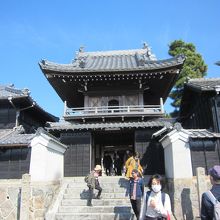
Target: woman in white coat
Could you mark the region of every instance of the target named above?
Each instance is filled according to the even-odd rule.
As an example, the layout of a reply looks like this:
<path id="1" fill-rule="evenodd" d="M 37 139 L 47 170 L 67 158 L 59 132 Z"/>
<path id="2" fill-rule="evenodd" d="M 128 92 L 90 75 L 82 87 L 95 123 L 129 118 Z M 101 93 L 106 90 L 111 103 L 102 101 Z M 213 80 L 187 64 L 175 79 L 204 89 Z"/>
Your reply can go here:
<path id="1" fill-rule="evenodd" d="M 148 191 L 144 194 L 144 198 L 142 202 L 142 204 L 140 216 L 140 220 L 161 220 L 165 219 L 169 220 L 170 219 L 171 211 L 171 204 L 169 195 L 161 191 L 163 187 L 163 180 L 161 175 L 157 174 L 154 174 L 149 180 L 148 185 L 149 191 Z"/>

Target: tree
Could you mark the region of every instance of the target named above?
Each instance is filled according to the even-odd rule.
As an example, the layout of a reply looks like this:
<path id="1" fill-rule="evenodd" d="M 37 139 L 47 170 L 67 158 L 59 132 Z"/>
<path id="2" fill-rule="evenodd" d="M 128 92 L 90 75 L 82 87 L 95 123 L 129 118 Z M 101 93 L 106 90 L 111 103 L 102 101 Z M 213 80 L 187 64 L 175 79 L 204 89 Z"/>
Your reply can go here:
<path id="1" fill-rule="evenodd" d="M 172 116 L 176 116 L 178 114 L 182 96 L 183 92 L 184 84 L 190 77 L 190 79 L 195 78 L 201 78 L 207 75 L 207 66 L 204 61 L 202 57 L 198 52 L 197 54 L 196 47 L 191 43 L 187 43 L 181 40 L 174 40 L 169 46 L 169 52 L 168 50 L 169 55 L 174 56 L 182 54 L 185 55 L 186 60 L 185 61 L 182 69 L 174 87 L 169 96 L 173 101 L 171 104 L 175 109 L 173 113 L 171 113 Z"/>

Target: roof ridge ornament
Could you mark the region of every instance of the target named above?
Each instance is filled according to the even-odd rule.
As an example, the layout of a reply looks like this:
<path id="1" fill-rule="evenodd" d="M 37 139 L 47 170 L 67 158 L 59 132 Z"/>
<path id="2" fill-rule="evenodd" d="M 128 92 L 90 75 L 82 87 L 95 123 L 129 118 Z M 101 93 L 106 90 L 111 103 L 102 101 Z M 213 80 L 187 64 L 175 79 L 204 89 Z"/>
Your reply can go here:
<path id="1" fill-rule="evenodd" d="M 151 60 L 157 60 L 155 54 L 153 54 L 150 46 L 145 42 L 143 42 L 143 46 L 142 49 L 145 50 L 146 50 L 146 52 L 143 56 L 146 61 L 148 61 L 148 59 Z"/>
<path id="2" fill-rule="evenodd" d="M 145 42 L 143 42 L 143 49 L 148 49 L 149 48 L 147 43 Z"/>
<path id="3" fill-rule="evenodd" d="M 74 67 L 78 67 L 85 68 L 85 66 L 87 58 L 88 55 L 85 55 L 84 52 L 84 48 L 85 48 L 82 44 L 82 46 L 80 46 L 79 50 L 76 52 L 76 56 L 75 57 L 72 61 L 72 63 Z"/>
<path id="4" fill-rule="evenodd" d="M 79 53 L 83 53 L 85 48 L 82 44 L 79 49 Z"/>
<path id="5" fill-rule="evenodd" d="M 184 61 L 185 61 L 186 57 L 184 54 L 180 54 L 176 56 L 178 62 L 181 63 Z"/>

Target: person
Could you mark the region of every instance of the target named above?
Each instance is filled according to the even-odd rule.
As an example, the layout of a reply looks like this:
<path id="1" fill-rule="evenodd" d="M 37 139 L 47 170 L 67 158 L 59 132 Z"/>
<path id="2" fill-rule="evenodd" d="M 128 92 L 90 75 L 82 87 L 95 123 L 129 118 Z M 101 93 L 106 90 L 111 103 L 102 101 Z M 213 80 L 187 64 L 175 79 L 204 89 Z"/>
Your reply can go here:
<path id="1" fill-rule="evenodd" d="M 123 158 L 123 163 L 125 164 L 128 158 L 129 158 L 133 155 L 132 154 L 129 150 L 126 150 L 126 151 Z"/>
<path id="2" fill-rule="evenodd" d="M 122 175 L 122 172 L 123 162 L 118 154 L 116 154 L 116 157 L 114 161 L 115 173 L 115 175 L 120 176 Z"/>
<path id="3" fill-rule="evenodd" d="M 133 156 L 133 153 L 128 150 L 127 150 L 124 155 L 123 158 L 123 173 L 126 177 L 127 168 L 126 170 L 126 162 L 129 158 Z"/>
<path id="4" fill-rule="evenodd" d="M 211 192 L 218 201 L 220 201 L 220 166 L 218 165 L 214 165 L 209 171 L 210 181 L 212 185 Z M 214 219 L 213 216 L 214 206 L 212 202 L 211 202 L 207 193 L 208 192 L 206 192 L 202 194 L 201 207 L 201 220 L 210 220 Z"/>
<path id="5" fill-rule="evenodd" d="M 91 172 L 88 176 L 87 185 L 89 189 L 89 197 L 87 203 L 88 206 L 92 206 L 92 201 L 93 197 L 94 189 L 98 190 L 98 195 L 97 193 L 96 199 L 100 199 L 102 197 L 100 197 L 102 192 L 102 188 L 100 186 L 98 178 L 102 170 L 101 165 L 96 165 L 93 171 L 91 171 Z"/>
<path id="6" fill-rule="evenodd" d="M 137 169 L 133 169 L 132 172 L 132 177 L 129 182 L 129 194 L 130 200 L 132 207 L 133 210 L 136 216 L 137 220 L 139 220 L 140 211 L 141 207 L 141 200 L 144 194 L 144 183 L 143 179 L 139 177 L 139 173 Z"/>
<path id="7" fill-rule="evenodd" d="M 171 214 L 171 204 L 169 195 L 161 191 L 162 190 L 164 185 L 163 181 L 162 176 L 158 174 L 155 174 L 150 177 L 148 184 L 148 187 L 150 191 L 147 191 L 144 195 L 144 196 L 141 208 L 140 216 L 139 220 L 156 220 L 169 219 L 169 218 Z"/>
<path id="8" fill-rule="evenodd" d="M 140 164 L 140 160 L 139 158 L 140 156 L 138 152 L 135 152 L 134 155 L 127 159 L 126 163 L 125 164 L 126 172 L 126 176 L 128 179 L 132 178 L 132 174 L 131 174 L 133 169 L 137 169 L 139 171 L 139 175 L 141 175 L 142 177 L 143 173 L 143 169 L 141 165 Z"/>
<path id="9" fill-rule="evenodd" d="M 111 156 L 107 153 L 106 152 L 103 158 L 103 167 L 104 165 L 106 175 L 109 176 L 111 175 L 111 170 L 113 162 Z"/>

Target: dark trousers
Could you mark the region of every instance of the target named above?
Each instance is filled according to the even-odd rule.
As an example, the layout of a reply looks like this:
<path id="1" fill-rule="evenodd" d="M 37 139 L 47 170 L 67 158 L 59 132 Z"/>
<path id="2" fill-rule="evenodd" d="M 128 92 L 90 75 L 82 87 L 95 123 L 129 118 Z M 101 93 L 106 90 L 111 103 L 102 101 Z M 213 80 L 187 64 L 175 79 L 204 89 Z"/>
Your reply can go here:
<path id="1" fill-rule="evenodd" d="M 116 167 L 115 172 L 117 176 L 121 176 L 122 175 L 121 171 L 121 167 Z"/>
<path id="2" fill-rule="evenodd" d="M 137 220 L 139 220 L 140 211 L 141 207 L 141 199 L 134 200 L 130 199 L 130 200 L 132 207 L 133 210 L 136 216 Z"/>
<path id="3" fill-rule="evenodd" d="M 89 193 L 88 204 L 91 204 L 93 198 L 94 188 L 90 187 L 89 188 Z M 100 185 L 96 185 L 95 188 L 96 190 L 98 190 L 97 198 L 101 196 L 102 191 L 102 187 L 101 189 Z"/>
<path id="4" fill-rule="evenodd" d="M 110 176 L 111 174 L 111 167 L 106 167 L 105 170 L 107 176 Z"/>
<path id="5" fill-rule="evenodd" d="M 159 217 L 155 217 L 157 218 L 145 216 L 144 220 L 165 220 L 167 218 Z"/>
<path id="6" fill-rule="evenodd" d="M 162 217 L 158 217 L 156 218 L 145 216 L 144 220 L 165 220 L 167 218 Z"/>

